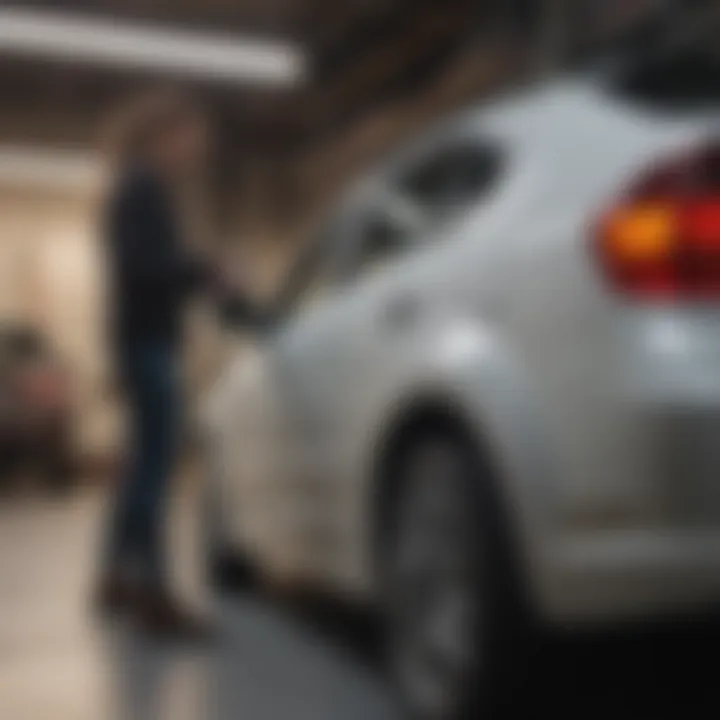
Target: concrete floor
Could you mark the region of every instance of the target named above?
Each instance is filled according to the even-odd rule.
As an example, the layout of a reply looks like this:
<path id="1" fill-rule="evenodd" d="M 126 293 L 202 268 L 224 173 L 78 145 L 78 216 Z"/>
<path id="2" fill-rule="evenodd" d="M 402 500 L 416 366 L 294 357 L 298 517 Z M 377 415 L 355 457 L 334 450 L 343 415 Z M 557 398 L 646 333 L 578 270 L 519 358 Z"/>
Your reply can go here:
<path id="1" fill-rule="evenodd" d="M 372 657 L 357 645 L 357 628 L 341 627 L 324 616 L 314 623 L 258 599 L 245 598 L 217 608 L 222 640 L 204 653 L 156 647 L 138 637 L 131 628 L 102 626 L 87 613 L 87 599 L 102 505 L 100 492 L 92 491 L 70 501 L 50 503 L 34 499 L 0 499 L 0 720 L 339 720 L 392 720 L 399 717 Z M 536 718 L 551 712 L 554 718 L 585 718 L 677 718 L 682 720 L 718 716 L 716 653 L 720 636 L 716 624 L 703 623 L 696 627 L 630 634 L 626 632 L 569 642 L 555 640 L 542 645 L 531 677 L 521 683 L 508 717 Z M 184 591 L 203 603 L 194 558 L 190 502 L 182 503 L 176 543 L 182 557 L 180 583 Z"/>
<path id="2" fill-rule="evenodd" d="M 222 639 L 204 653 L 156 647 L 136 635 L 131 628 L 103 626 L 87 613 L 87 599 L 101 509 L 98 493 L 68 502 L 49 504 L 34 500 L 14 500 L 0 509 L 0 719 L 5 720 L 284 720 L 364 720 L 396 717 L 380 681 L 342 646 L 279 610 L 250 599 L 227 603 L 216 611 Z M 198 597 L 192 563 L 184 563 L 181 583 L 186 593 Z M 191 556 L 189 540 L 183 531 L 185 557 Z"/>

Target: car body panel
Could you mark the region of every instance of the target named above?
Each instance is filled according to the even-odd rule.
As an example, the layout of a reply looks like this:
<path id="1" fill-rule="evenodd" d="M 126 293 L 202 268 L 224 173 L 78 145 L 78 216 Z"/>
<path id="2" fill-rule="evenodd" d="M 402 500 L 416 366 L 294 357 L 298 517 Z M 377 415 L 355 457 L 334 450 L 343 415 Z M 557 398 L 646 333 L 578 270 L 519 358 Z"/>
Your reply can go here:
<path id="1" fill-rule="evenodd" d="M 597 621 L 647 608 L 690 604 L 720 596 L 720 496 L 711 480 L 720 472 L 720 454 L 709 448 L 720 408 L 720 311 L 713 308 L 635 307 L 609 291 L 593 255 L 593 228 L 600 214 L 639 172 L 710 137 L 713 117 L 665 117 L 613 101 L 590 83 L 567 79 L 452 121 L 360 185 L 348 207 L 362 210 L 381 202 L 397 170 L 447 138 L 473 138 L 497 144 L 505 154 L 503 176 L 489 194 L 457 219 L 418 238 L 413 250 L 340 285 L 289 320 L 250 360 L 238 360 L 218 386 L 213 402 L 212 425 L 224 448 L 215 454 L 231 457 L 224 469 L 232 536 L 254 550 L 267 570 L 372 595 L 373 453 L 396 408 L 430 393 L 456 406 L 492 453 L 528 584 L 539 611 L 548 617 Z M 689 446 L 672 447 L 673 427 Z"/>

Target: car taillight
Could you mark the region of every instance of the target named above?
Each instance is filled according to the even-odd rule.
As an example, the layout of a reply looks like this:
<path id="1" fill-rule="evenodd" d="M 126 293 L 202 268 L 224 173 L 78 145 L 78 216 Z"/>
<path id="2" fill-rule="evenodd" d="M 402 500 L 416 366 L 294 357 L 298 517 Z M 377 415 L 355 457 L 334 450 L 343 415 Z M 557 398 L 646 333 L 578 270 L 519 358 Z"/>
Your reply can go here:
<path id="1" fill-rule="evenodd" d="M 633 297 L 659 300 L 676 298 L 720 300 L 720 140 L 686 156 L 674 159 L 655 168 L 633 186 L 601 219 L 598 235 L 599 251 L 604 270 L 614 288 Z"/>

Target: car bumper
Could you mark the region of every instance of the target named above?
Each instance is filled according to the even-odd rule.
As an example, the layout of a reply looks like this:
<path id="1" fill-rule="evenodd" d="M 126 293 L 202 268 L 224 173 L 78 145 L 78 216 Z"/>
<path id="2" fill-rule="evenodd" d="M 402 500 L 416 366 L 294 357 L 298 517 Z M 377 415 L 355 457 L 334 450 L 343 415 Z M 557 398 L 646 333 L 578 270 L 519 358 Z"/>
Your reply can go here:
<path id="1" fill-rule="evenodd" d="M 598 380 L 605 393 L 581 413 L 583 425 L 579 432 L 591 448 L 581 465 L 574 466 L 565 523 L 547 544 L 545 602 L 551 616 L 562 621 L 605 621 L 627 618 L 639 619 L 680 612 L 689 613 L 720 602 L 720 313 L 712 310 L 680 312 L 640 310 L 626 314 L 607 363 L 607 374 Z"/>

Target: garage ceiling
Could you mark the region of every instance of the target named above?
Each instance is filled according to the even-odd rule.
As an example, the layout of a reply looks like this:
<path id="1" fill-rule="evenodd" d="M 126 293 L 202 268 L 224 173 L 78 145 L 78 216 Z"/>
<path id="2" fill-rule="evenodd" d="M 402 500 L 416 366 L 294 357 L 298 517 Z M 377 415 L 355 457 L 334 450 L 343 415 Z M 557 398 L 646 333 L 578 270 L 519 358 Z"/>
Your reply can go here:
<path id="1" fill-rule="evenodd" d="M 243 136 L 252 137 L 251 147 L 269 150 L 305 145 L 334 131 L 404 85 L 423 82 L 424 71 L 470 36 L 473 26 L 467 19 L 477 17 L 476 0 L 343 0 L 132 0 L 27 0 L 22 3 L 5 3 L 2 7 L 63 11 L 70 16 L 102 16 L 149 23 L 166 29 L 199 30 L 295 40 L 306 50 L 309 61 L 309 76 L 302 88 L 290 90 L 256 86 L 243 89 L 218 83 L 205 83 L 204 91 L 223 106 Z M 46 133 L 73 136 L 80 142 L 109 98 L 147 78 L 147 74 L 94 69 L 64 61 L 31 60 L 6 57 L 0 66 L 0 94 L 5 132 L 17 131 L 31 135 Z"/>
<path id="2" fill-rule="evenodd" d="M 266 165 L 278 206 L 285 208 L 294 184 L 302 189 L 308 184 L 300 174 L 293 181 L 291 169 L 325 156 L 328 165 L 337 161 L 337 148 L 362 147 L 357 128 L 363 124 L 380 127 L 375 115 L 391 102 L 398 120 L 395 135 L 443 110 L 477 96 L 486 85 L 488 27 L 498 13 L 514 12 L 531 19 L 543 0 L 256 0 L 25 0 L 2 3 L 2 7 L 64 14 L 68 17 L 118 19 L 173 31 L 221 33 L 292 41 L 302 47 L 308 61 L 306 80 L 298 86 L 281 87 L 206 81 L 195 83 L 221 119 L 227 141 L 223 155 L 227 167 L 251 169 L 245 174 L 254 185 L 260 182 L 257 163 Z M 119 96 L 161 74 L 95 67 L 73 62 L 3 55 L 0 64 L 0 141 L 86 146 L 93 141 L 100 114 Z M 503 63 L 491 58 L 495 73 L 503 74 Z M 399 104 L 402 98 L 423 98 L 406 103 L 404 111 Z"/>

